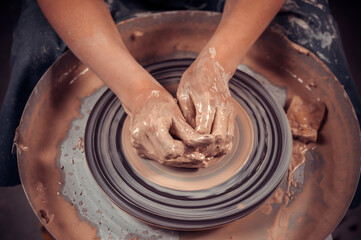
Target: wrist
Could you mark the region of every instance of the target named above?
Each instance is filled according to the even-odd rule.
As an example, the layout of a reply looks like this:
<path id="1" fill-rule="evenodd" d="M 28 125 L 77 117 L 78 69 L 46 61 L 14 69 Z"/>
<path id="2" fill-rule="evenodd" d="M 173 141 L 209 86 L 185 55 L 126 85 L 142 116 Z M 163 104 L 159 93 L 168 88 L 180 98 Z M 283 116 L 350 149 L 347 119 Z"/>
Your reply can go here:
<path id="1" fill-rule="evenodd" d="M 268 1 L 258 0 L 228 0 L 226 2 L 221 21 L 211 39 L 207 44 L 206 49 L 213 47 L 217 51 L 216 59 L 224 68 L 226 72 L 234 72 L 248 51 L 277 13 L 285 1 L 286 0 L 272 0 Z"/>
<path id="2" fill-rule="evenodd" d="M 129 53 L 126 49 L 114 46 L 112 54 L 107 54 L 107 58 L 99 64 L 97 64 L 92 68 L 95 72 L 120 100 L 127 111 L 128 114 L 133 112 L 139 95 L 159 89 L 163 88 Z"/>
<path id="3" fill-rule="evenodd" d="M 206 62 L 209 61 L 213 67 L 212 67 L 215 71 L 220 72 L 221 76 L 222 76 L 221 79 L 228 82 L 236 70 L 237 67 L 240 61 L 232 59 L 222 52 L 221 48 L 220 47 L 215 45 L 207 44 L 203 50 L 202 50 L 197 59 L 197 61 L 202 61 L 204 60 L 200 60 L 203 59 L 207 58 Z M 203 63 L 199 62 L 198 64 L 204 65 L 204 62 Z"/>
<path id="4" fill-rule="evenodd" d="M 223 69 L 225 73 L 233 75 L 233 74 L 237 68 L 244 56 L 246 52 L 241 50 L 235 51 L 234 50 L 233 48 L 226 44 L 219 44 L 215 41 L 210 41 L 203 49 L 201 54 L 206 54 L 220 65 Z M 230 51 L 230 49 L 233 49 L 233 51 Z"/>
<path id="5" fill-rule="evenodd" d="M 151 97 L 158 97 L 166 95 L 165 94 L 169 94 L 148 72 L 144 78 L 138 78 L 132 79 L 127 87 L 123 88 L 119 91 L 114 92 L 121 101 L 123 106 L 126 110 L 127 114 L 131 115 L 135 112 L 137 108 L 144 105 Z"/>

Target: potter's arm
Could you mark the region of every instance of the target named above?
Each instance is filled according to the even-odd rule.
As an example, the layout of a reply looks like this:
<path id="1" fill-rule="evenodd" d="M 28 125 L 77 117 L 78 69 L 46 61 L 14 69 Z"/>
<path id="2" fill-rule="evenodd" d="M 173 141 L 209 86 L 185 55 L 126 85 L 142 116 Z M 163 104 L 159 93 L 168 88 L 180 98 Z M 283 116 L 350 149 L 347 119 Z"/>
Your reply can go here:
<path id="1" fill-rule="evenodd" d="M 228 82 L 240 62 L 248 50 L 260 35 L 282 6 L 285 0 L 227 0 L 225 6 L 221 21 L 216 31 L 201 52 L 195 61 L 183 75 L 177 91 L 177 97 L 184 116 L 189 123 L 192 124 L 199 133 L 211 133 L 217 137 L 216 146 L 210 146 L 206 153 L 207 156 L 226 154 L 231 148 L 234 129 L 234 114 L 232 101 L 228 87 Z"/>
<path id="2" fill-rule="evenodd" d="M 215 33 L 205 47 L 203 51 L 211 47 L 214 47 L 217 53 L 215 59 L 221 64 L 226 72 L 234 72 L 236 68 L 249 49 L 265 29 L 283 5 L 286 0 L 227 0 L 225 4 L 224 10 L 221 21 Z"/>
<path id="3" fill-rule="evenodd" d="M 161 89 L 161 87 L 135 60 L 127 50 L 104 2 L 100 0 L 63 0 L 59 1 L 47 0 L 38 0 L 39 5 L 47 19 L 59 35 L 76 56 L 103 80 L 126 106 L 131 113 L 135 109 L 134 103 L 137 96 L 148 89 Z"/>
<path id="4" fill-rule="evenodd" d="M 213 137 L 199 134 L 186 123 L 179 108 L 171 95 L 144 69 L 140 66 L 127 50 L 105 4 L 102 0 L 38 0 L 39 5 L 48 20 L 58 34 L 77 57 L 102 79 L 105 83 L 118 97 L 131 115 L 132 121 L 132 142 L 140 154 L 161 162 L 184 155 L 186 145 L 193 146 L 206 145 L 213 141 Z M 203 155 L 192 156 L 196 162 L 202 161 Z M 181 141 L 171 138 L 170 131 L 178 137 Z"/>

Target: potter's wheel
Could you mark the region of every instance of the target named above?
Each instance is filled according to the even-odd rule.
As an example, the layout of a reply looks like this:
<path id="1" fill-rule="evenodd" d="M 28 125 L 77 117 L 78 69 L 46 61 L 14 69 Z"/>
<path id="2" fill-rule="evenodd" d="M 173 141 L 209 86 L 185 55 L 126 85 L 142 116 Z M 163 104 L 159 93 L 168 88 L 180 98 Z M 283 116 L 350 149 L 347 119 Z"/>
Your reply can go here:
<path id="1" fill-rule="evenodd" d="M 230 89 L 235 100 L 236 118 L 235 136 L 232 151 L 221 159 L 207 168 L 195 170 L 164 167 L 153 161 L 140 158 L 130 144 L 129 133 L 129 121 L 120 102 L 112 92 L 108 90 L 101 96 L 95 105 L 89 117 L 85 134 L 85 150 L 88 164 L 93 175 L 98 184 L 117 206 L 139 219 L 164 228 L 190 230 L 210 228 L 225 224 L 246 215 L 255 209 L 267 199 L 276 189 L 287 171 L 292 151 L 292 139 L 287 119 L 283 111 L 270 94 L 260 83 L 245 73 L 238 71 L 230 81 Z M 171 91 L 176 87 L 183 73 L 194 60 L 170 60 L 152 64 L 145 68 L 161 83 Z"/>
<path id="2" fill-rule="evenodd" d="M 288 101 L 295 93 L 305 99 L 325 102 L 327 106 L 327 118 L 320 132 L 319 141 L 304 152 L 305 162 L 283 181 L 273 196 L 259 208 L 244 217 L 211 230 L 185 232 L 168 230 L 145 223 L 123 211 L 115 197 L 105 191 L 94 177 L 91 166 L 86 157 L 86 127 L 92 111 L 107 89 L 100 80 L 69 52 L 65 53 L 45 74 L 33 92 L 24 111 L 15 142 L 17 146 L 20 175 L 24 189 L 36 214 L 49 231 L 58 239 L 93 239 L 97 236 L 103 239 L 231 239 L 324 239 L 336 226 L 342 218 L 351 200 L 359 178 L 361 149 L 358 123 L 348 98 L 338 81 L 319 59 L 306 50 L 292 43 L 279 34 L 271 31 L 266 31 L 250 50 L 242 63 L 241 68 L 265 86 L 267 81 L 287 89 Z M 125 42 L 133 56 L 144 66 L 174 59 L 184 59 L 195 58 L 215 29 L 220 18 L 220 14 L 203 12 L 173 12 L 144 15 L 122 22 L 118 26 Z M 289 177 L 296 183 L 287 193 Z M 148 176 L 149 182 L 156 181 Z M 295 165 L 295 159 L 292 159 L 291 165 Z"/>

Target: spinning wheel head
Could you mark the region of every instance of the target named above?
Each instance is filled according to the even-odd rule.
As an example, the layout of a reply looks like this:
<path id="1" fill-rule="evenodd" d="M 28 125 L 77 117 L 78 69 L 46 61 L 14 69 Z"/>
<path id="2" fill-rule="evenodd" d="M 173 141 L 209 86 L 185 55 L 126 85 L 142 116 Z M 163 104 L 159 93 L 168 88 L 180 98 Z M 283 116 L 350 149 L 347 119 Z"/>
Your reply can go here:
<path id="1" fill-rule="evenodd" d="M 212 165 L 204 169 L 178 169 L 162 166 L 153 161 L 140 158 L 130 144 L 129 133 L 129 126 L 130 122 L 120 102 L 112 92 L 106 91 L 100 98 L 93 109 L 88 121 L 85 138 L 85 149 L 88 163 L 93 176 L 104 191 L 118 206 L 130 214 L 149 223 L 166 228 L 185 230 L 205 229 L 219 226 L 244 216 L 260 206 L 274 191 L 278 186 L 286 172 L 290 160 L 292 148 L 292 140 L 287 120 L 282 109 L 262 86 L 256 80 L 238 70 L 230 82 L 230 90 L 235 100 L 236 118 L 235 136 L 232 151 L 221 159 L 215 159 Z M 159 62 L 148 66 L 148 70 L 160 83 L 171 91 L 175 89 L 182 74 L 193 61 L 188 59 Z"/>

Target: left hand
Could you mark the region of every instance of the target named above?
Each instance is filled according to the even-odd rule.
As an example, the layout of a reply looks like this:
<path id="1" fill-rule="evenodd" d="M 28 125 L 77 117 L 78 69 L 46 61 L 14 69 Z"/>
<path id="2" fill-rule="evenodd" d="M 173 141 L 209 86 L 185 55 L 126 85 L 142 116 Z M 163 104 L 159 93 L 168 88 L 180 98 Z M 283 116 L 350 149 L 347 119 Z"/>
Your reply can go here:
<path id="1" fill-rule="evenodd" d="M 205 156 L 201 153 L 189 151 L 195 148 L 203 148 L 206 146 L 211 145 L 214 140 L 213 136 L 209 134 L 200 134 L 194 130 L 191 126 L 187 124 L 175 100 L 165 89 L 154 86 L 155 90 L 150 91 L 146 91 L 137 98 L 134 110 L 130 113 L 131 121 L 131 140 L 132 146 L 136 149 L 139 156 L 157 161 L 161 164 L 170 166 L 187 167 L 199 167 L 205 164 Z M 173 139 L 174 135 L 179 139 Z"/>
<path id="2" fill-rule="evenodd" d="M 234 121 L 235 117 L 233 104 L 228 85 L 228 82 L 231 77 L 231 73 L 226 73 L 220 64 L 214 59 L 215 53 L 215 49 L 211 48 L 202 52 L 196 60 L 186 71 L 183 75 L 180 81 L 177 92 L 177 98 L 185 119 L 191 126 L 195 128 L 198 133 L 205 134 L 211 134 L 215 135 L 216 139 L 215 145 L 207 147 L 202 153 L 207 157 L 221 156 L 227 153 L 231 148 L 231 144 L 234 134 Z"/>

